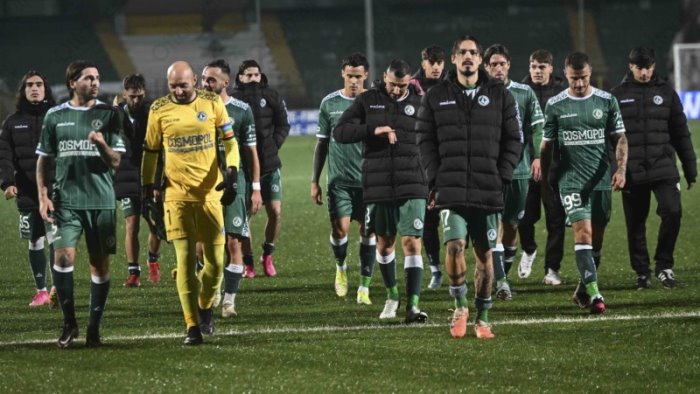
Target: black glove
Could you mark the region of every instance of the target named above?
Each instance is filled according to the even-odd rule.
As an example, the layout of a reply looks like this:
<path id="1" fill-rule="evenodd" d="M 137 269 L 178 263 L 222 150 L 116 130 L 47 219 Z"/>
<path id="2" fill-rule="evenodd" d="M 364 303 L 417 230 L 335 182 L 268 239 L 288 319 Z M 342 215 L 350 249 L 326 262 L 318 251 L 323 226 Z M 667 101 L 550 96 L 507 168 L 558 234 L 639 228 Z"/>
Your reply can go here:
<path id="1" fill-rule="evenodd" d="M 223 190 L 223 194 L 220 200 L 223 206 L 228 206 L 234 201 L 237 194 L 237 190 L 238 186 L 237 183 L 238 175 L 236 167 L 228 167 L 225 175 L 224 176 L 224 181 L 220 183 L 215 187 L 217 191 Z"/>
<path id="2" fill-rule="evenodd" d="M 153 194 L 153 184 L 147 185 L 142 185 L 141 204 L 141 212 L 144 219 L 151 225 L 151 217 L 150 213 L 152 209 L 154 203 Z"/>

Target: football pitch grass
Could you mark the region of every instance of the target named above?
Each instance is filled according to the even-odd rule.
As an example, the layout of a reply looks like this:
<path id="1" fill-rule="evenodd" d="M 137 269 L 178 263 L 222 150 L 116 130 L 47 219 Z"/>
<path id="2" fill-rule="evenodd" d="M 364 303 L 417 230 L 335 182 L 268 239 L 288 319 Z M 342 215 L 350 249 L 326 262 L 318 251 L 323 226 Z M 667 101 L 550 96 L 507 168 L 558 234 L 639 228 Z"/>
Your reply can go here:
<path id="1" fill-rule="evenodd" d="M 28 308 L 34 289 L 27 260 L 26 241 L 19 240 L 14 200 L 0 204 L 0 270 L 0 392 L 420 392 L 700 392 L 700 355 L 700 279 L 699 264 L 700 190 L 683 191 L 683 224 L 676 250 L 677 289 L 665 290 L 655 278 L 649 291 L 636 291 L 636 277 L 629 266 L 620 194 L 615 192 L 612 219 L 606 234 L 599 280 L 608 308 L 604 316 L 595 317 L 573 305 L 570 298 L 578 278 L 570 233 L 567 229 L 566 254 L 562 266 L 563 285 L 555 287 L 541 285 L 545 231 L 542 220 L 537 226 L 539 252 L 530 279 L 517 279 L 518 255 L 509 277 L 515 293 L 512 301 L 495 301 L 490 315 L 496 339 L 476 340 L 471 323 L 466 337 L 457 341 L 449 335 L 448 322 L 453 304 L 445 284 L 437 291 L 426 290 L 430 275 L 426 259 L 421 307 L 430 317 L 428 324 L 407 326 L 400 320 L 378 321 L 385 295 L 378 267 L 369 291 L 374 305 L 356 305 L 355 298 L 359 272 L 357 226 L 352 226 L 348 260 L 350 290 L 346 299 L 337 298 L 333 289 L 335 266 L 328 240 L 329 228 L 326 206 L 315 206 L 308 195 L 314 137 L 289 138 L 282 150 L 284 202 L 282 232 L 275 255 L 279 277 L 265 278 L 258 264 L 258 278 L 243 280 L 236 300 L 239 317 L 224 320 L 216 310 L 216 335 L 205 338 L 205 345 L 192 348 L 182 346 L 185 330 L 174 281 L 168 275 L 175 262 L 172 246 L 163 244 L 161 261 L 162 283 L 154 285 L 147 281 L 147 268 L 142 258 L 142 287 L 134 290 L 121 287 L 126 274 L 121 211 L 118 253 L 112 261 L 112 286 L 102 326 L 104 348 L 84 348 L 89 282 L 84 243 L 79 249 L 75 272 L 76 304 L 81 335 L 71 349 L 61 350 L 55 346 L 62 320 L 60 310 Z M 652 257 L 658 220 L 654 203 L 647 226 Z M 265 217 L 264 213 L 254 219 L 253 232 L 257 259 Z M 397 253 L 399 289 L 405 301 L 401 252 Z M 692 123 L 696 153 L 700 144 L 700 123 Z M 474 288 L 469 281 L 469 298 L 473 300 Z M 468 273 L 474 269 L 470 250 Z M 142 250 L 147 244 L 142 230 Z"/>

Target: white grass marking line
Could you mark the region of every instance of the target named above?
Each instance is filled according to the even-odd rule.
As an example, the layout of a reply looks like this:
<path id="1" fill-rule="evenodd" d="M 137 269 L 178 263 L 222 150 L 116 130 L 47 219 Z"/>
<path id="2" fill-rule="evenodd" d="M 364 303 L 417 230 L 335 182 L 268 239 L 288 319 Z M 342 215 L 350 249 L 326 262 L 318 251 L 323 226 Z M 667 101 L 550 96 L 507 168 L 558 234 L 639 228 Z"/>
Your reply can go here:
<path id="1" fill-rule="evenodd" d="M 444 327 L 448 324 L 432 323 L 425 324 L 414 324 L 410 325 L 402 324 L 374 324 L 355 326 L 329 326 L 301 327 L 263 327 L 254 329 L 217 331 L 215 336 L 244 336 L 253 335 L 328 332 L 341 332 L 371 330 L 402 329 L 433 328 Z M 568 317 L 561 317 L 530 319 L 511 319 L 492 321 L 492 326 L 521 325 L 562 324 L 575 324 L 616 321 L 634 321 L 668 319 L 677 319 L 695 317 L 700 317 L 700 311 L 666 313 L 655 315 L 615 315 Z M 109 343 L 165 339 L 182 339 L 185 335 L 183 331 L 176 333 L 158 333 L 130 336 L 114 336 L 102 337 L 105 342 Z M 36 339 L 34 340 L 23 340 L 0 342 L 0 347 L 6 347 L 39 344 L 54 344 L 56 339 Z M 81 336 L 76 342 L 81 343 Z"/>

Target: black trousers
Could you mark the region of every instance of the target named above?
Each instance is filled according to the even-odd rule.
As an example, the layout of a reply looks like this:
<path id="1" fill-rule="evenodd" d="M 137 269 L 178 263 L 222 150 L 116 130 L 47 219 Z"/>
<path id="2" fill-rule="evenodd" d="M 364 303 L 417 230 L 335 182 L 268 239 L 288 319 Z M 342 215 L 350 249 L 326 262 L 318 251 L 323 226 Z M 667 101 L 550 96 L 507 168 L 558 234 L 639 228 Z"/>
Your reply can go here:
<path id="1" fill-rule="evenodd" d="M 525 213 L 518 226 L 519 235 L 522 249 L 526 252 L 532 254 L 537 248 L 537 244 L 535 238 L 535 223 L 541 218 L 541 205 L 544 206 L 547 234 L 544 270 L 546 274 L 548 268 L 559 272 L 564 253 L 565 227 L 565 212 L 562 206 L 558 189 L 555 189 L 551 194 L 551 201 L 546 201 L 542 200 L 541 193 L 541 183 L 530 180 L 529 189 L 526 201 Z"/>
<path id="2" fill-rule="evenodd" d="M 656 213 L 661 219 L 658 235 L 658 240 L 654 259 L 656 263 L 655 268 L 655 275 L 665 269 L 671 269 L 674 264 L 673 254 L 680 229 L 682 213 L 680 195 L 680 187 L 677 180 L 663 180 L 643 185 L 633 185 L 626 187 L 622 194 L 622 199 L 626 223 L 630 263 L 637 275 L 650 275 L 650 261 L 646 238 L 646 222 L 650 209 L 651 193 L 653 192 L 657 201 L 657 208 Z"/>
<path id="3" fill-rule="evenodd" d="M 436 267 L 440 267 L 440 245 L 439 230 L 440 218 L 439 209 L 430 210 L 426 209 L 424 221 L 423 236 L 423 243 L 426 254 L 429 260 L 429 264 Z"/>

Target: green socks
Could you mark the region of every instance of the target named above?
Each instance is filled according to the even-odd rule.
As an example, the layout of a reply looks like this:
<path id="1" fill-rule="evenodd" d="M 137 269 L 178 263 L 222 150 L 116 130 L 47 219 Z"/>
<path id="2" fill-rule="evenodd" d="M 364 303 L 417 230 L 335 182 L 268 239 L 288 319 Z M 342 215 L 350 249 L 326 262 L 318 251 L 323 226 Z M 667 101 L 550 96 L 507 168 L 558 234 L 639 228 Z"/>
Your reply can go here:
<path id="1" fill-rule="evenodd" d="M 47 261 L 42 244 L 42 249 L 36 250 L 32 250 L 30 245 L 29 256 L 29 261 L 30 265 L 37 289 L 46 289 L 46 267 Z"/>
<path id="2" fill-rule="evenodd" d="M 476 320 L 480 320 L 484 322 L 488 322 L 488 313 L 491 308 L 493 304 L 491 297 L 486 299 L 477 297 L 475 299 L 475 304 L 477 311 L 477 315 Z"/>
<path id="3" fill-rule="evenodd" d="M 228 264 L 224 270 L 224 292 L 227 294 L 233 294 L 237 293 L 244 269 L 243 265 L 232 264 Z"/>
<path id="4" fill-rule="evenodd" d="M 341 267 L 345 264 L 345 260 L 347 255 L 348 241 L 348 237 L 346 236 L 341 239 L 336 239 L 331 236 L 330 238 L 330 242 L 336 262 L 337 266 Z"/>
<path id="5" fill-rule="evenodd" d="M 423 261 L 421 255 L 415 255 L 413 256 L 405 256 L 404 261 L 404 267 L 406 278 L 406 290 L 408 303 L 407 308 L 416 307 L 417 309 L 419 303 L 421 283 L 423 275 Z"/>
<path id="6" fill-rule="evenodd" d="M 509 246 L 504 248 L 503 260 L 505 276 L 507 277 L 508 274 L 511 268 L 517 252 L 517 246 Z"/>
<path id="7" fill-rule="evenodd" d="M 64 323 L 75 326 L 76 324 L 75 316 L 74 295 L 73 273 L 74 269 L 73 266 L 62 268 L 54 265 L 54 285 L 57 291 L 58 300 L 64 316 Z"/>
<path id="8" fill-rule="evenodd" d="M 493 262 L 494 270 L 494 279 L 497 283 L 503 280 L 507 277 L 506 276 L 504 265 L 504 249 L 502 244 L 497 244 L 495 248 L 492 249 Z"/>
<path id="9" fill-rule="evenodd" d="M 107 298 L 110 286 L 109 274 L 103 277 L 93 276 L 91 281 L 90 304 L 88 326 L 95 327 L 99 327 L 100 322 L 105 308 Z"/>
<path id="10" fill-rule="evenodd" d="M 369 287 L 373 273 L 376 253 L 376 242 L 374 237 L 362 237 L 360 244 L 360 267 L 361 279 L 360 279 L 362 286 Z"/>
<path id="11" fill-rule="evenodd" d="M 377 259 L 385 286 L 387 289 L 387 294 L 388 298 L 395 300 L 399 299 L 397 283 L 396 278 L 396 268 L 395 253 L 392 252 L 389 256 L 381 256 L 377 254 Z"/>
<path id="12" fill-rule="evenodd" d="M 597 273 L 595 264 L 592 255 L 592 246 L 588 244 L 575 244 L 575 256 L 577 267 L 579 271 L 581 279 L 584 285 L 593 282 L 597 282 Z"/>
<path id="13" fill-rule="evenodd" d="M 467 294 L 468 289 L 466 283 L 464 283 L 458 286 L 450 286 L 449 291 L 450 295 L 455 298 L 455 308 L 468 307 Z"/>

